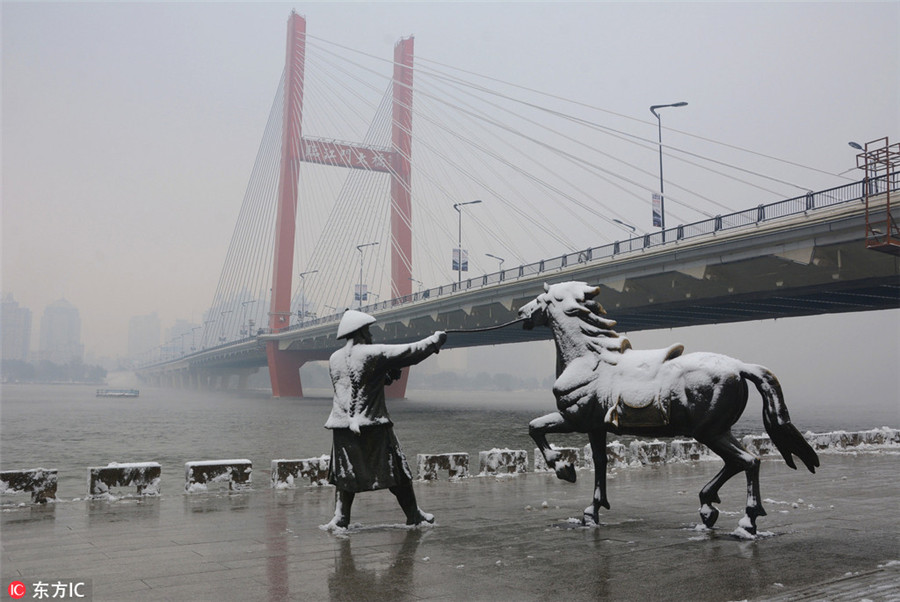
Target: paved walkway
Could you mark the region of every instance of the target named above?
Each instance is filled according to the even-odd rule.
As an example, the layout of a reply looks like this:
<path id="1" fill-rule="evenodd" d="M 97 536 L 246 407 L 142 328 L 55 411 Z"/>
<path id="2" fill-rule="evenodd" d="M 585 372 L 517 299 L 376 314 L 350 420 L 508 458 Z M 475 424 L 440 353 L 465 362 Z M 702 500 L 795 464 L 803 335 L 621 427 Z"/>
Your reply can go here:
<path id="1" fill-rule="evenodd" d="M 760 530 L 771 534 L 748 542 L 732 535 L 744 505 L 744 478 L 736 477 L 722 491 L 721 517 L 715 531 L 696 531 L 698 490 L 721 467 L 717 461 L 617 470 L 610 481 L 611 510 L 603 513 L 601 527 L 585 528 L 570 522 L 590 502 L 592 473 L 582 470 L 574 486 L 542 472 L 507 478 L 477 477 L 457 482 L 416 483 L 420 506 L 438 517 L 435 527 L 417 529 L 400 527 L 403 515 L 388 491 L 359 494 L 352 519 L 360 524 L 341 536 L 320 530 L 334 510 L 332 487 L 275 491 L 261 487 L 252 492 L 188 495 L 164 491 L 160 498 L 62 502 L 45 506 L 4 507 L 2 514 L 2 576 L 4 589 L 16 579 L 30 588 L 24 599 L 31 601 L 35 582 L 83 581 L 92 600 L 493 600 L 900 600 L 900 511 L 900 453 L 884 452 L 874 454 L 824 453 L 818 474 L 790 470 L 779 460 L 763 461 L 762 486 L 768 516 L 759 520 Z"/>

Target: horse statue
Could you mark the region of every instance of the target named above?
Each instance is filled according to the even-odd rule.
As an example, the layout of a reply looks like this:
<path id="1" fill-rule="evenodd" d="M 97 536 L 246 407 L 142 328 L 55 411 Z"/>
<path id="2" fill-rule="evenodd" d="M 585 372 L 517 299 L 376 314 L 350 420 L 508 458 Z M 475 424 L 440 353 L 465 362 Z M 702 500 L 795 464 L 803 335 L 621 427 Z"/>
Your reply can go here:
<path id="1" fill-rule="evenodd" d="M 530 422 L 529 431 L 548 465 L 560 479 L 576 482 L 575 468 L 549 446 L 546 436 L 550 433 L 588 433 L 595 469 L 593 504 L 584 510 L 583 522 L 597 524 L 599 507 L 610 508 L 606 492 L 607 432 L 648 437 L 690 436 L 723 458 L 725 466 L 700 492 L 700 516 L 705 527 L 712 528 L 718 518 L 719 488 L 734 475 L 744 470 L 747 481 L 747 506 L 739 526 L 752 535 L 756 534 L 756 518 L 766 515 L 759 492 L 759 459 L 745 449 L 730 430 L 742 414 L 748 399 L 747 380 L 754 384 L 762 397 L 764 428 L 789 467 L 796 469 L 793 453 L 814 473 L 820 459 L 791 421 L 778 380 L 768 369 L 715 353 L 683 353 L 682 344 L 659 350 L 633 350 L 628 339 L 612 330 L 617 322 L 602 317 L 606 312 L 595 299 L 600 289 L 579 281 L 544 285 L 545 292 L 518 310 L 526 329 L 548 325 L 553 331 L 557 353 L 557 378 L 553 387 L 558 410 Z"/>

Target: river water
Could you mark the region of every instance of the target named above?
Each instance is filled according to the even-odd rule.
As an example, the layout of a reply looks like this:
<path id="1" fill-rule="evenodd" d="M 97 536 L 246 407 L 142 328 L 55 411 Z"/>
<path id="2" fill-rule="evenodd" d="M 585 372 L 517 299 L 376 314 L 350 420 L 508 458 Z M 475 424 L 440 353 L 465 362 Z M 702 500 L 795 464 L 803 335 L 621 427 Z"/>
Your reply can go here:
<path id="1" fill-rule="evenodd" d="M 41 467 L 59 470 L 59 499 L 83 498 L 87 491 L 87 466 L 104 466 L 111 462 L 159 462 L 162 466 L 162 495 L 183 492 L 185 461 L 247 458 L 254 466 L 253 482 L 256 488 L 268 487 L 270 460 L 314 457 L 331 452 L 330 432 L 323 428 L 331 408 L 330 391 L 306 391 L 314 396 L 301 399 L 276 399 L 263 392 L 206 392 L 144 387 L 137 399 L 95 397 L 96 387 L 69 385 L 2 385 L 0 393 L 0 466 L 3 470 Z M 410 390 L 406 400 L 387 401 L 398 438 L 414 472 L 416 453 L 470 453 L 470 472 L 478 471 L 478 452 L 494 448 L 527 449 L 531 461 L 534 445 L 527 433 L 527 422 L 554 409 L 550 391 L 490 392 L 426 391 Z M 856 410 L 820 412 L 792 411 L 792 419 L 801 431 L 863 430 L 883 426 L 898 427 L 896 409 L 862 411 Z M 754 392 L 742 419 L 735 427 L 736 434 L 762 433 L 761 404 Z M 549 438 L 558 445 L 583 446 L 588 442 L 585 435 L 561 435 Z"/>

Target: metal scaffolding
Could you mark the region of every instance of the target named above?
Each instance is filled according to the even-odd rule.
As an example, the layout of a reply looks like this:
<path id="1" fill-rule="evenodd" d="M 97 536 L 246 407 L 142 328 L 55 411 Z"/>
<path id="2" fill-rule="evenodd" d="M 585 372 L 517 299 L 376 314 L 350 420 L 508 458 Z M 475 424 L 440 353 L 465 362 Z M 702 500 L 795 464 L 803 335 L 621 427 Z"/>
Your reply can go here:
<path id="1" fill-rule="evenodd" d="M 857 167 L 865 171 L 864 188 L 864 196 L 866 204 L 866 244 L 868 248 L 900 256 L 900 228 L 891 211 L 891 201 L 892 179 L 897 177 L 896 167 L 900 167 L 900 143 L 889 144 L 888 136 L 865 143 L 864 151 L 857 155 Z M 885 195 L 885 204 L 875 203 L 875 198 Z"/>

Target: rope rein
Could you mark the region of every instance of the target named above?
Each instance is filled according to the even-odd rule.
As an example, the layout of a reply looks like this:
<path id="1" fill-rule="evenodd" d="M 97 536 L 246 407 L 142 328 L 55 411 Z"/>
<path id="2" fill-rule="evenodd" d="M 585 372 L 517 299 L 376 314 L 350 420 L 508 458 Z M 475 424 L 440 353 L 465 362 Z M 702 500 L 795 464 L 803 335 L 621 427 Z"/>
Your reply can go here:
<path id="1" fill-rule="evenodd" d="M 518 323 L 522 322 L 527 318 L 518 318 L 499 325 L 479 328 L 463 329 L 447 329 L 443 331 L 449 334 L 454 333 L 471 333 L 491 331 L 503 328 Z"/>

